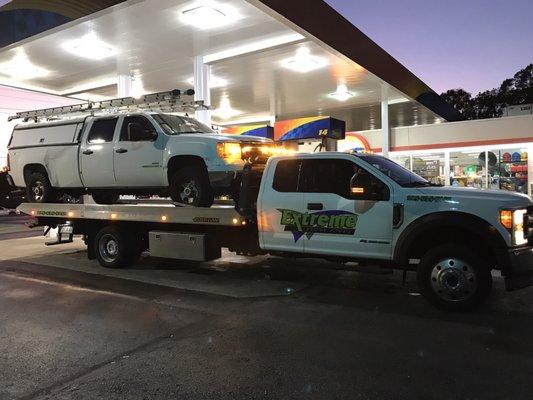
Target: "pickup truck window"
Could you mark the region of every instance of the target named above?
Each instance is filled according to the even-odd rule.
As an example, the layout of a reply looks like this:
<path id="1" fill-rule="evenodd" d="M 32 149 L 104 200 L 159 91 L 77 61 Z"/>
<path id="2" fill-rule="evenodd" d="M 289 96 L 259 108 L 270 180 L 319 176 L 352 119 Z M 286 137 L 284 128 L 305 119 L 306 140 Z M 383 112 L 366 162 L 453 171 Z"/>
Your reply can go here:
<path id="1" fill-rule="evenodd" d="M 381 156 L 370 154 L 357 154 L 356 157 L 372 166 L 391 178 L 397 183 L 403 187 L 436 186 L 418 175 L 410 171 L 389 159 Z"/>
<path id="2" fill-rule="evenodd" d="M 192 118 L 168 114 L 156 114 L 152 116 L 159 124 L 164 131 L 169 135 L 186 134 L 197 133 L 199 134 L 204 133 L 208 133 L 210 134 L 215 133 L 212 129 L 196 120 Z"/>
<path id="3" fill-rule="evenodd" d="M 299 188 L 299 192 L 316 193 L 332 193 L 348 199 L 359 200 L 372 200 L 376 201 L 387 200 L 390 198 L 390 192 L 387 186 L 376 177 L 363 168 L 348 160 L 340 159 L 326 159 L 321 159 L 303 160 L 300 177 Z"/>
<path id="4" fill-rule="evenodd" d="M 101 143 L 112 142 L 117 121 L 117 118 L 96 119 L 93 123 L 87 139 L 88 143 L 92 143 L 96 144 Z"/>
<path id="5" fill-rule="evenodd" d="M 273 189 L 279 192 L 298 192 L 298 181 L 301 163 L 300 160 L 282 160 L 277 163 L 273 181 Z"/>
<path id="6" fill-rule="evenodd" d="M 120 141 L 136 141 L 129 137 L 129 132 L 128 128 L 129 124 L 139 124 L 140 128 L 148 131 L 155 131 L 153 124 L 146 118 L 142 116 L 128 116 L 124 118 L 122 125 L 120 137 Z"/>

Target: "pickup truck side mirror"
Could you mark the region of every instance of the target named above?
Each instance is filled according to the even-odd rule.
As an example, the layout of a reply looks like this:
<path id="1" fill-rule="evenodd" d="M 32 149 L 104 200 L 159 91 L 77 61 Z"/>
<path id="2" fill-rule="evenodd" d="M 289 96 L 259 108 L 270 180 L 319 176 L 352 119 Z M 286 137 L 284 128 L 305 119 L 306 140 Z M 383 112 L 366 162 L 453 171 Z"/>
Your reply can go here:
<path id="1" fill-rule="evenodd" d="M 157 134 L 154 130 L 148 129 L 138 123 L 133 122 L 128 124 L 128 135 L 130 141 L 155 141 L 157 138 Z"/>
<path id="2" fill-rule="evenodd" d="M 354 174 L 350 181 L 350 194 L 352 199 L 357 200 L 364 200 L 385 201 L 390 199 L 390 191 L 386 185 L 367 171 L 360 170 L 360 171 Z"/>

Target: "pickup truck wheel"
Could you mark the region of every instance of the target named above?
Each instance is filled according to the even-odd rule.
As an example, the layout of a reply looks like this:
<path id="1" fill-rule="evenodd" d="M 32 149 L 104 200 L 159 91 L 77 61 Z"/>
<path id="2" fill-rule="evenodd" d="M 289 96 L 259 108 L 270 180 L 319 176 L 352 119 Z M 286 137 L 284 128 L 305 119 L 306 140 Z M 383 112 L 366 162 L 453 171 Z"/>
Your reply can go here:
<path id="1" fill-rule="evenodd" d="M 201 169 L 197 167 L 186 167 L 175 172 L 171 179 L 169 188 L 170 196 L 174 202 L 200 207 L 210 207 L 214 201 L 214 195 L 207 174 Z"/>
<path id="2" fill-rule="evenodd" d="M 108 268 L 119 268 L 131 266 L 137 262 L 141 254 L 141 247 L 136 237 L 131 233 L 116 227 L 109 226 L 101 229 L 95 236 L 95 244 L 94 248 L 96 252 L 96 257 L 101 266 Z"/>
<path id="3" fill-rule="evenodd" d="M 417 273 L 418 286 L 425 298 L 438 308 L 450 311 L 461 311 L 470 310 L 485 300 L 492 288 L 492 278 L 489 266 L 479 255 L 464 246 L 452 244 L 446 244 L 431 249 L 423 256 L 418 266 Z"/>
<path id="4" fill-rule="evenodd" d="M 119 199 L 119 195 L 118 194 L 110 193 L 94 193 L 91 195 L 94 201 L 98 204 L 115 204 L 117 203 Z"/>
<path id="5" fill-rule="evenodd" d="M 27 180 L 27 198 L 29 202 L 36 203 L 48 203 L 57 201 L 57 195 L 48 178 L 45 174 L 39 172 L 35 172 L 30 174 Z"/>

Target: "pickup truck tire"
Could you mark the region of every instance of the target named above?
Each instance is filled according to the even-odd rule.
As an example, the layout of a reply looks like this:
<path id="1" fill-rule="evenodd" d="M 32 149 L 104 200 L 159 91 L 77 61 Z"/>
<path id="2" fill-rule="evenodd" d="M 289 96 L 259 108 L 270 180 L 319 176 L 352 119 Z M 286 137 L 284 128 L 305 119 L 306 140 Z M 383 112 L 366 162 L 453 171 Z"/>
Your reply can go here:
<path id="1" fill-rule="evenodd" d="M 142 250 L 137 238 L 135 235 L 128 231 L 114 226 L 103 227 L 96 235 L 94 247 L 97 259 L 101 266 L 108 268 L 119 268 L 131 266 L 137 262 L 141 254 Z"/>
<path id="2" fill-rule="evenodd" d="M 438 308 L 449 311 L 464 311 L 472 309 L 484 301 L 491 291 L 492 285 L 492 278 L 489 266 L 480 255 L 465 246 L 453 244 L 444 244 L 429 250 L 422 258 L 418 266 L 417 273 L 418 286 L 425 298 Z"/>
<path id="3" fill-rule="evenodd" d="M 210 207 L 214 201 L 214 196 L 207 173 L 202 168 L 194 166 L 181 168 L 172 175 L 169 186 L 170 197 L 175 202 L 189 205 L 197 207 Z"/>
<path id="4" fill-rule="evenodd" d="M 27 200 L 32 203 L 52 203 L 57 201 L 57 194 L 55 190 L 52 186 L 47 176 L 40 172 L 34 172 L 29 175 L 27 181 Z"/>
<path id="5" fill-rule="evenodd" d="M 119 199 L 119 195 L 118 194 L 110 193 L 94 193 L 91 195 L 96 204 L 115 204 L 117 203 Z"/>

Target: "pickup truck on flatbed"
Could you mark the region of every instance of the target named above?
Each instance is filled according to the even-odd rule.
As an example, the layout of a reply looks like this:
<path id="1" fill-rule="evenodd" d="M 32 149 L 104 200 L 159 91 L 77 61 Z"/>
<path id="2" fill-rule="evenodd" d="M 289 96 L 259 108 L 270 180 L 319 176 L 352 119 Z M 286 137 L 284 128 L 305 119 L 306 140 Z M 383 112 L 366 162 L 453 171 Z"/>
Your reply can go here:
<path id="1" fill-rule="evenodd" d="M 437 187 L 386 158 L 377 155 L 326 152 L 269 158 L 266 166 L 247 165 L 244 170 L 239 200 L 236 207 L 211 207 L 124 205 L 23 204 L 18 209 L 36 217 L 35 225 L 58 227 L 61 235 L 83 234 L 88 246 L 88 255 L 107 267 L 124 267 L 135 263 L 143 251 L 149 250 L 151 255 L 181 259 L 207 260 L 219 257 L 221 247 L 243 254 L 266 254 L 295 257 L 319 257 L 341 262 L 350 261 L 377 264 L 387 268 L 416 271 L 420 292 L 437 307 L 450 310 L 469 309 L 481 303 L 489 294 L 492 284 L 491 270 L 500 270 L 509 291 L 533 285 L 533 204 L 528 196 L 500 191 Z"/>
<path id="2" fill-rule="evenodd" d="M 8 162 L 11 177 L 16 187 L 27 189 L 27 201 L 39 203 L 55 202 L 64 195 L 79 196 L 86 193 L 91 194 L 96 202 L 102 204 L 114 204 L 121 194 L 170 196 L 173 201 L 197 206 L 210 207 L 216 195 L 230 195 L 235 197 L 242 169 L 250 157 L 259 162 L 265 151 L 274 147 L 274 143 L 269 139 L 261 137 L 217 134 L 211 128 L 188 116 L 142 108 L 126 109 L 115 111 L 117 105 L 134 103 L 159 105 L 163 101 L 177 101 L 182 95 L 179 90 L 148 95 L 139 101 L 129 98 L 110 100 L 103 105 L 94 104 L 63 107 L 54 115 L 55 109 L 38 110 L 19 114 L 11 119 L 21 118 L 27 121 L 15 126 L 8 147 Z M 68 118 L 63 117 L 81 108 L 85 115 Z M 30 119 L 26 115 L 43 115 L 48 118 L 42 120 Z M 97 107 L 107 112 L 95 115 L 91 114 Z"/>

